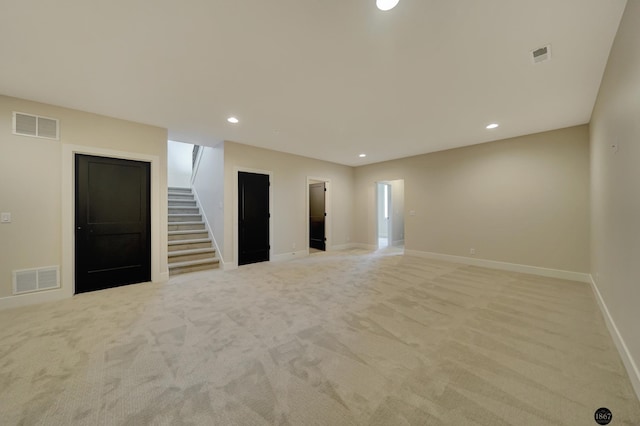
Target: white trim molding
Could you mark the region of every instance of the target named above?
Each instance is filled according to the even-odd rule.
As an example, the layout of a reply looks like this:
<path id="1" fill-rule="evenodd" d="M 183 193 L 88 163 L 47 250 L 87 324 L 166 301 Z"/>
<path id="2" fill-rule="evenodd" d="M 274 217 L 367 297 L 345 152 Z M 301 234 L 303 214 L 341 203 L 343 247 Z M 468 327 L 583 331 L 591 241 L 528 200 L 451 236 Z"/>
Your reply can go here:
<path id="1" fill-rule="evenodd" d="M 560 270 L 505 262 L 451 255 L 445 254 L 405 249 L 405 255 L 444 261 L 488 268 L 536 275 L 548 277 L 590 283 L 589 274 L 570 271 Z"/>
<path id="2" fill-rule="evenodd" d="M 0 298 L 0 310 L 9 309 L 41 303 L 63 300 L 71 297 L 61 288 L 56 288 L 58 289 L 47 290 L 36 292 L 14 295 Z"/>
<path id="3" fill-rule="evenodd" d="M 331 247 L 330 251 L 346 250 L 353 249 L 359 249 L 370 250 L 374 251 L 378 249 L 377 245 L 368 244 L 360 243 L 355 243 L 351 242 L 351 243 L 342 244 L 338 245 L 335 245 Z"/>
<path id="4" fill-rule="evenodd" d="M 277 254 L 272 255 L 271 262 L 279 262 L 293 260 L 297 258 L 303 258 L 309 256 L 309 249 L 297 251 L 287 253 Z"/>
<path id="5" fill-rule="evenodd" d="M 219 266 L 222 270 L 226 269 L 224 260 L 214 235 L 210 224 L 206 215 L 206 212 L 202 209 L 202 205 L 196 189 L 192 184 L 191 189 L 196 200 L 201 213 L 204 220 L 208 235 L 211 238 L 216 251 L 216 257 L 219 261 Z"/>
<path id="6" fill-rule="evenodd" d="M 604 318 L 607 327 L 625 367 L 638 400 L 640 400 L 640 370 L 634 360 L 626 344 L 615 323 L 592 275 L 589 275 L 589 280 L 596 300 Z"/>

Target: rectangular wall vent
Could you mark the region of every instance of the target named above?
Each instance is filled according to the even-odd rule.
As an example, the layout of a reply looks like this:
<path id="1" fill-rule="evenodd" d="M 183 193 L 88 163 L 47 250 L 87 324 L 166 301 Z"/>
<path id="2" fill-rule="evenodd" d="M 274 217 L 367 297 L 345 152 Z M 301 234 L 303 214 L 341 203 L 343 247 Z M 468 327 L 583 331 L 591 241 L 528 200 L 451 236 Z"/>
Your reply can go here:
<path id="1" fill-rule="evenodd" d="M 13 133 L 17 135 L 59 140 L 59 120 L 51 118 L 18 112 L 13 112 Z"/>
<path id="2" fill-rule="evenodd" d="M 52 266 L 50 267 L 46 267 L 34 269 L 18 270 L 13 271 L 13 294 L 20 294 L 51 289 L 60 287 L 60 281 L 59 266 Z"/>

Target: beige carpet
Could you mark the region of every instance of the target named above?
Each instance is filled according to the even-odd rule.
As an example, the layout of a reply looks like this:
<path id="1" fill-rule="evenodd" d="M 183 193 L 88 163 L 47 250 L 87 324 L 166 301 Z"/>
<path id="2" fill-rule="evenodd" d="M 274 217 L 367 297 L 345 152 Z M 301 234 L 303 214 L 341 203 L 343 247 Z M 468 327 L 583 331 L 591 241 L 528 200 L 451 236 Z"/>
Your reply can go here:
<path id="1" fill-rule="evenodd" d="M 640 425 L 640 407 L 587 284 L 578 283 L 381 253 L 354 250 L 340 253 L 323 253 L 290 262 L 250 265 L 231 272 L 211 271 L 176 277 L 164 285 L 136 285 L 77 296 L 65 301 L 0 312 L 0 425 L 523 425 L 595 425 L 592 414 L 600 407 L 607 407 L 613 412 L 613 425 Z"/>

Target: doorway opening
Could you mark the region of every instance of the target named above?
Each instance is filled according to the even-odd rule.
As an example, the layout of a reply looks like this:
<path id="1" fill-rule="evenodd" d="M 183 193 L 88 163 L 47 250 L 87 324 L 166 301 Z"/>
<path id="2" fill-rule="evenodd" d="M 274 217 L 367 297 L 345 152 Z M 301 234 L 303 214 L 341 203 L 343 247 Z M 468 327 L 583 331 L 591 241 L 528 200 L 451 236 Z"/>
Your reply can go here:
<path id="1" fill-rule="evenodd" d="M 330 179 L 308 177 L 307 180 L 307 228 L 308 233 L 307 238 L 309 254 L 317 253 L 325 251 L 331 247 L 330 240 Z"/>
<path id="2" fill-rule="evenodd" d="M 324 182 L 318 182 L 309 184 L 309 251 L 326 251 L 325 223 L 326 212 L 325 209 L 325 200 L 326 188 Z"/>
<path id="3" fill-rule="evenodd" d="M 377 214 L 376 227 L 376 241 L 378 249 L 394 248 L 399 249 L 404 249 L 404 179 L 388 181 L 381 181 L 376 183 L 376 210 Z"/>

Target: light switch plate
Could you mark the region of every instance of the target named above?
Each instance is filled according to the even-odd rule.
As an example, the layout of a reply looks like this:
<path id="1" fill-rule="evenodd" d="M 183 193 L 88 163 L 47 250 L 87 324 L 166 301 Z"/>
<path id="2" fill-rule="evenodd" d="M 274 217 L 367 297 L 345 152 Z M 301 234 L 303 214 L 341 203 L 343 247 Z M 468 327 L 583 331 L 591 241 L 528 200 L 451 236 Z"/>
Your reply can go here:
<path id="1" fill-rule="evenodd" d="M 4 212 L 0 213 L 0 222 L 3 223 L 10 223 L 11 221 L 11 213 L 7 212 Z"/>

